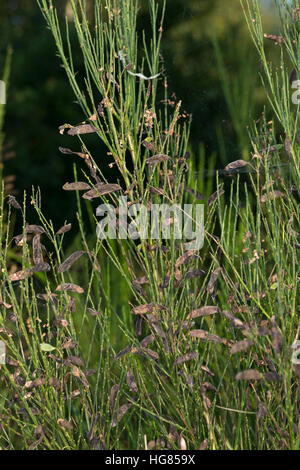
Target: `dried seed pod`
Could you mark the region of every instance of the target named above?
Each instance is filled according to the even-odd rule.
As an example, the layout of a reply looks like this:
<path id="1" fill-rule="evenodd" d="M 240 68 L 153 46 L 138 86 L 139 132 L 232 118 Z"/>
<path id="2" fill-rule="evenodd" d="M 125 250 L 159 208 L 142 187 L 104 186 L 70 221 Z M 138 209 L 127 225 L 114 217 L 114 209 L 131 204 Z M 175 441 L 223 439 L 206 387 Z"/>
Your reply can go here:
<path id="1" fill-rule="evenodd" d="M 225 167 L 225 171 L 229 171 L 234 170 L 241 168 L 242 168 L 250 163 L 243 160 L 237 160 L 235 161 L 230 163 Z"/>
<path id="2" fill-rule="evenodd" d="M 65 233 L 71 230 L 72 226 L 72 224 L 68 224 L 64 226 L 59 229 L 56 233 L 56 235 L 64 234 Z"/>
<path id="3" fill-rule="evenodd" d="M 88 192 L 84 193 L 82 197 L 85 199 L 91 200 L 95 198 L 99 198 L 101 196 L 112 193 L 118 191 L 122 189 L 118 184 L 105 184 L 99 183 L 95 185 L 96 189 L 92 189 Z"/>
<path id="4" fill-rule="evenodd" d="M 237 374 L 235 378 L 237 381 L 242 380 L 248 380 L 246 381 L 255 380 L 261 380 L 262 378 L 262 376 L 260 372 L 254 369 L 250 369 L 241 372 Z"/>
<path id="5" fill-rule="evenodd" d="M 17 201 L 15 197 L 11 195 L 6 196 L 8 197 L 8 204 L 14 207 L 14 208 L 22 211 L 22 209 L 20 205 Z"/>
<path id="6" fill-rule="evenodd" d="M 116 409 L 115 415 L 112 422 L 112 427 L 116 427 L 119 422 L 124 416 L 132 406 L 132 404 L 130 403 L 126 403 L 128 404 L 122 405 L 117 411 Z"/>
<path id="7" fill-rule="evenodd" d="M 87 308 L 87 310 L 91 316 L 95 317 L 101 315 L 101 312 L 95 310 L 91 308 Z"/>
<path id="8" fill-rule="evenodd" d="M 225 344 L 223 343 L 227 341 L 223 339 L 222 339 L 216 335 L 212 334 L 209 334 L 207 331 L 199 329 L 197 330 L 191 330 L 190 332 L 190 336 L 196 338 L 218 344 Z"/>
<path id="9" fill-rule="evenodd" d="M 78 260 L 82 255 L 86 253 L 87 252 L 80 250 L 82 251 L 77 251 L 73 253 L 59 266 L 58 271 L 59 273 L 63 273 L 70 269 L 74 262 Z"/>
<path id="10" fill-rule="evenodd" d="M 136 384 L 134 375 L 131 369 L 130 368 L 126 376 L 126 380 L 129 387 L 132 392 L 137 393 L 138 393 L 138 389 L 137 384 Z"/>
<path id="11" fill-rule="evenodd" d="M 188 321 L 190 319 L 194 319 L 200 317 L 211 315 L 213 315 L 219 313 L 220 311 L 219 307 L 215 306 L 206 306 L 201 308 L 193 310 L 187 317 Z"/>
<path id="12" fill-rule="evenodd" d="M 66 283 L 58 286 L 57 286 L 56 290 L 59 291 L 68 291 L 81 294 L 82 293 L 85 291 L 79 286 L 75 284 L 70 283 Z"/>
<path id="13" fill-rule="evenodd" d="M 155 340 L 155 335 L 153 334 L 151 334 L 147 336 L 140 342 L 140 344 L 142 348 L 145 347 L 145 348 L 152 344 Z"/>
<path id="14" fill-rule="evenodd" d="M 219 189 L 221 190 L 217 191 L 210 196 L 207 203 L 209 208 L 211 206 L 212 206 L 216 200 L 220 197 L 225 194 L 225 191 L 223 189 Z"/>
<path id="15" fill-rule="evenodd" d="M 206 291 L 210 294 L 213 294 L 214 291 L 214 287 L 217 280 L 219 276 L 222 271 L 222 269 L 223 268 L 219 267 L 217 269 L 213 271 L 209 280 Z"/>
<path id="16" fill-rule="evenodd" d="M 109 406 L 111 413 L 113 412 L 115 405 L 115 403 L 119 388 L 119 386 L 120 385 L 116 384 L 112 386 L 110 393 Z"/>
<path id="17" fill-rule="evenodd" d="M 91 188 L 92 187 L 88 184 L 84 182 L 78 182 L 68 183 L 68 182 L 63 185 L 63 189 L 68 191 L 79 190 L 90 190 Z"/>
<path id="18" fill-rule="evenodd" d="M 166 155 L 162 154 L 158 154 L 146 159 L 146 164 L 150 164 L 151 165 L 159 163 L 165 161 L 170 160 L 170 157 Z"/>
<path id="19" fill-rule="evenodd" d="M 61 428 L 71 430 L 73 429 L 73 426 L 71 422 L 66 420 L 67 419 L 61 419 L 61 418 L 57 420 L 57 423 Z"/>
<path id="20" fill-rule="evenodd" d="M 247 351 L 249 348 L 250 347 L 254 345 L 254 342 L 250 340 L 243 340 L 236 343 L 231 347 L 230 354 L 235 354 L 241 352 Z"/>
<path id="21" fill-rule="evenodd" d="M 198 356 L 198 352 L 189 352 L 180 357 L 176 359 L 174 363 L 175 365 L 179 365 L 184 363 L 193 359 L 196 359 Z"/>

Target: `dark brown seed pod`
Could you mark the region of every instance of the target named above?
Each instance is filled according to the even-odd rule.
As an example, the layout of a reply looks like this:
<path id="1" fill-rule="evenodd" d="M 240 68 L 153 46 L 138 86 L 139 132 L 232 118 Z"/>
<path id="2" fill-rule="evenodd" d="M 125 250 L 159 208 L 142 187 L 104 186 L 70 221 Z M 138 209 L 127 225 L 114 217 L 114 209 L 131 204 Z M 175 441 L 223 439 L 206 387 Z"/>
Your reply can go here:
<path id="1" fill-rule="evenodd" d="M 70 269 L 74 262 L 78 260 L 81 256 L 85 254 L 87 252 L 80 250 L 82 251 L 77 251 L 73 253 L 59 266 L 58 271 L 59 273 L 63 273 Z"/>
<path id="2" fill-rule="evenodd" d="M 221 190 L 217 191 L 210 196 L 207 203 L 209 208 L 211 206 L 212 206 L 216 200 L 220 197 L 225 194 L 225 191 L 223 189 L 219 189 Z"/>
<path id="3" fill-rule="evenodd" d="M 262 378 L 262 376 L 260 372 L 254 369 L 250 369 L 238 373 L 235 377 L 235 378 L 237 381 L 242 380 L 248 380 L 246 381 L 255 380 L 261 380 Z"/>
<path id="4" fill-rule="evenodd" d="M 249 164 L 249 163 L 243 160 L 237 160 L 235 161 L 230 163 L 225 167 L 225 171 L 229 171 L 236 170 L 245 166 Z"/>
<path id="5" fill-rule="evenodd" d="M 125 415 L 132 406 L 132 404 L 130 403 L 126 403 L 128 404 L 122 405 L 117 411 L 116 409 L 115 415 L 112 422 L 112 427 L 116 427 L 119 422 Z"/>
<path id="6" fill-rule="evenodd" d="M 57 286 L 56 290 L 59 291 L 68 291 L 81 294 L 82 293 L 84 292 L 83 288 L 75 284 L 70 283 L 67 283 Z"/>
<path id="7" fill-rule="evenodd" d="M 205 316 L 212 315 L 219 313 L 220 311 L 219 307 L 215 306 L 206 306 L 201 308 L 193 310 L 187 317 L 188 321 L 190 319 L 192 319 Z"/>
<path id="8" fill-rule="evenodd" d="M 136 384 L 134 375 L 131 369 L 129 369 L 126 376 L 126 380 L 129 387 L 132 392 L 137 393 L 138 393 L 138 389 L 137 384 Z"/>
<path id="9" fill-rule="evenodd" d="M 196 352 L 189 352 L 180 357 L 176 359 L 174 363 L 175 365 L 179 365 L 191 360 L 196 359 L 198 357 L 198 353 Z"/>
<path id="10" fill-rule="evenodd" d="M 114 193 L 112 192 L 120 191 L 122 188 L 117 184 L 104 184 L 100 183 L 95 186 L 96 189 L 93 189 L 85 193 L 81 196 L 85 199 L 91 200 L 95 198 L 99 198 L 99 197 L 104 195 Z"/>
<path id="11" fill-rule="evenodd" d="M 250 347 L 254 345 L 254 342 L 250 340 L 243 340 L 236 343 L 231 347 L 230 352 L 232 355 L 237 353 L 247 351 L 249 348 Z"/>
<path id="12" fill-rule="evenodd" d="M 68 191 L 79 190 L 90 190 L 91 188 L 92 187 L 88 184 L 84 182 L 78 182 L 68 183 L 68 182 L 63 185 L 63 189 Z"/>
<path id="13" fill-rule="evenodd" d="M 68 224 L 64 226 L 59 229 L 56 233 L 56 235 L 64 234 L 65 233 L 71 230 L 72 226 L 72 224 Z"/>

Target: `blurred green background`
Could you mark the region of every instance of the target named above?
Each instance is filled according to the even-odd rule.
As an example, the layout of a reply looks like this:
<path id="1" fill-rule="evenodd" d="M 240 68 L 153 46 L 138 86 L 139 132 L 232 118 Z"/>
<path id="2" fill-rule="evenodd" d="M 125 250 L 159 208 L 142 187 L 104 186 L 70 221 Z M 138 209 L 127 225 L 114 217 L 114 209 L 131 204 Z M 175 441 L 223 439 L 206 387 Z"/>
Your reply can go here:
<path id="1" fill-rule="evenodd" d="M 259 84 L 259 61 L 253 48 L 239 0 L 167 0 L 167 11 L 164 30 L 163 52 L 169 83 L 169 92 L 182 99 L 184 108 L 193 115 L 191 145 L 197 155 L 200 144 L 204 145 L 206 158 L 216 152 L 218 167 L 241 156 L 249 148 L 246 125 L 261 113 L 264 103 L 264 93 Z M 58 224 L 75 216 L 74 195 L 63 192 L 62 185 L 73 178 L 73 159 L 59 153 L 58 146 L 78 148 L 78 143 L 73 138 L 59 135 L 58 128 L 63 123 L 77 124 L 84 119 L 79 106 L 75 103 L 63 70 L 56 55 L 54 43 L 35 0 L 0 0 L 0 72 L 4 63 L 7 46 L 11 45 L 13 49 L 12 66 L 7 102 L 7 114 L 4 128 L 5 132 L 6 155 L 13 151 L 15 156 L 4 161 L 4 175 L 15 175 L 14 188 L 20 195 L 25 188 L 30 194 L 32 185 L 41 187 L 43 196 L 44 213 Z M 272 9 L 263 2 L 265 22 L 268 32 L 276 32 L 276 21 Z M 150 27 L 146 0 L 140 0 L 139 29 L 146 29 Z M 106 155 L 105 149 L 98 144 L 93 149 L 95 161 L 100 162 Z M 60 0 L 55 3 L 59 6 L 61 15 L 68 14 L 68 0 Z M 77 68 L 79 73 L 82 65 L 78 56 Z M 269 44 L 271 54 L 274 50 L 274 44 Z"/>

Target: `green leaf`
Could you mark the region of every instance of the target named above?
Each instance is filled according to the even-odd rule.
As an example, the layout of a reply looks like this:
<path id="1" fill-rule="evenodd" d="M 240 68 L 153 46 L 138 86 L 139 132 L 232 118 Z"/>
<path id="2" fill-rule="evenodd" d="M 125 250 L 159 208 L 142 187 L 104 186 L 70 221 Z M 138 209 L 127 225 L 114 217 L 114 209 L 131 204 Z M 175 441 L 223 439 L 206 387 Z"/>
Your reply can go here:
<path id="1" fill-rule="evenodd" d="M 52 346 L 49 344 L 45 343 L 41 343 L 40 346 L 41 350 L 45 352 L 51 352 L 55 350 L 56 348 Z"/>

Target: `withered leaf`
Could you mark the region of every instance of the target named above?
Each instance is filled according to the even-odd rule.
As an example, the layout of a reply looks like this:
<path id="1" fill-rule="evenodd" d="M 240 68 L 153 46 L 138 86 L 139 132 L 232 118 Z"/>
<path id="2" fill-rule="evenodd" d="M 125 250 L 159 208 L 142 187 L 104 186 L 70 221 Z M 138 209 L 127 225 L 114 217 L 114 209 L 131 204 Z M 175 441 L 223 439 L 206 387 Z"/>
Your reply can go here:
<path id="1" fill-rule="evenodd" d="M 269 382 L 278 382 L 282 379 L 281 378 L 277 373 L 273 372 L 270 371 L 270 372 L 265 373 L 264 376 L 265 380 Z"/>
<path id="2" fill-rule="evenodd" d="M 219 307 L 215 306 L 206 306 L 201 308 L 193 310 L 187 317 L 187 319 L 192 319 L 200 317 L 209 315 L 213 315 L 217 313 L 219 313 L 220 310 Z"/>
<path id="3" fill-rule="evenodd" d="M 159 304 L 151 303 L 149 304 L 147 304 L 134 307 L 131 311 L 132 314 L 137 315 L 142 315 L 150 313 L 155 313 L 157 310 L 160 311 L 164 309 L 165 309 L 165 307 Z"/>
<path id="4" fill-rule="evenodd" d="M 261 380 L 262 378 L 262 376 L 260 372 L 254 369 L 250 369 L 238 373 L 235 378 L 237 381 L 242 380 Z"/>
<path id="5" fill-rule="evenodd" d="M 87 310 L 91 316 L 95 317 L 96 316 L 101 315 L 101 312 L 95 310 L 91 308 L 87 308 Z"/>
<path id="6" fill-rule="evenodd" d="M 78 182 L 68 183 L 68 182 L 63 185 L 63 189 L 68 191 L 79 190 L 90 190 L 91 188 L 91 187 L 88 183 L 82 182 Z"/>
<path id="7" fill-rule="evenodd" d="M 40 234 L 45 233 L 45 231 L 43 227 L 38 225 L 32 225 L 26 224 L 25 231 L 27 233 L 35 233 Z"/>
<path id="8" fill-rule="evenodd" d="M 194 196 L 195 196 L 196 199 L 200 200 L 204 200 L 204 195 L 202 194 L 198 191 L 190 188 L 186 188 L 185 191 L 186 191 L 190 194 Z"/>
<path id="9" fill-rule="evenodd" d="M 272 342 L 273 348 L 278 356 L 279 355 L 280 355 L 283 345 L 283 339 L 282 334 L 279 329 L 277 325 L 275 320 L 275 316 L 274 315 L 271 319 L 271 326 Z"/>
<path id="10" fill-rule="evenodd" d="M 212 206 L 215 201 L 225 193 L 224 189 L 219 189 L 221 190 L 217 191 L 210 196 L 207 203 L 209 208 L 211 206 Z"/>
<path id="11" fill-rule="evenodd" d="M 136 354 L 137 354 L 148 357 L 147 356 L 147 355 L 151 357 L 154 360 L 158 360 L 159 358 L 159 354 L 156 352 L 150 349 L 145 347 L 139 348 L 134 347 L 132 350 L 133 353 Z"/>
<path id="12" fill-rule="evenodd" d="M 196 250 L 188 250 L 176 260 L 175 265 L 177 268 L 184 264 L 186 264 L 192 259 L 196 259 L 194 258 L 199 257 Z"/>
<path id="13" fill-rule="evenodd" d="M 267 34 L 265 32 L 264 37 L 265 38 L 269 40 L 270 40 L 276 44 L 274 45 L 281 44 L 286 40 L 281 36 L 277 35 Z"/>
<path id="14" fill-rule="evenodd" d="M 131 369 L 129 369 L 126 376 L 126 380 L 129 387 L 132 392 L 137 393 L 138 393 L 138 389 L 137 384 L 136 384 L 134 375 Z"/>
<path id="15" fill-rule="evenodd" d="M 272 201 L 280 198 L 284 198 L 286 196 L 280 191 L 276 190 L 273 192 L 268 193 L 270 194 L 265 194 L 261 196 L 261 201 L 262 203 L 266 203 L 268 201 Z"/>
<path id="16" fill-rule="evenodd" d="M 84 366 L 84 362 L 80 357 L 74 356 L 69 356 L 63 361 L 64 365 L 69 366 L 76 366 L 80 367 Z"/>
<path id="17" fill-rule="evenodd" d="M 65 341 L 62 345 L 62 349 L 73 349 L 78 346 L 78 343 L 74 341 L 70 340 Z"/>
<path id="18" fill-rule="evenodd" d="M 71 230 L 72 226 L 72 224 L 68 224 L 64 226 L 59 229 L 56 233 L 56 235 L 64 234 L 65 233 Z"/>
<path id="19" fill-rule="evenodd" d="M 149 335 L 144 338 L 143 339 L 140 343 L 141 347 L 145 347 L 145 348 L 147 347 L 154 342 L 155 338 L 156 337 L 152 334 Z"/>
<path id="20" fill-rule="evenodd" d="M 118 191 L 122 189 L 118 184 L 104 184 L 100 183 L 96 185 L 95 186 L 96 189 L 92 189 L 89 191 L 83 194 L 82 198 L 89 200 L 108 194 Z"/>
<path id="21" fill-rule="evenodd" d="M 63 273 L 70 269 L 74 262 L 78 260 L 82 255 L 86 253 L 87 252 L 80 250 L 82 251 L 77 251 L 72 254 L 59 266 L 58 271 L 59 273 Z"/>
<path id="22" fill-rule="evenodd" d="M 235 161 L 230 163 L 225 167 L 225 171 L 229 171 L 238 169 L 243 167 L 249 164 L 247 162 L 243 160 L 237 160 Z"/>
<path id="23" fill-rule="evenodd" d="M 70 126 L 68 132 L 67 130 L 67 134 L 72 136 L 86 134 L 94 133 L 98 131 L 97 127 L 93 126 L 95 125 L 87 124 L 82 124 L 84 125 L 74 126 L 76 127 Z M 61 125 L 60 130 L 64 127 L 62 126 Z"/>
<path id="24" fill-rule="evenodd" d="M 218 344 L 224 344 L 224 340 L 217 336 L 218 335 L 211 334 L 204 330 L 198 329 L 196 330 L 191 330 L 190 332 L 190 336 L 196 338 Z"/>
<path id="25" fill-rule="evenodd" d="M 15 197 L 11 195 L 8 195 L 8 204 L 14 207 L 15 209 L 22 210 L 21 206 L 20 205 L 17 201 Z"/>
<path id="26" fill-rule="evenodd" d="M 115 403 L 119 388 L 119 386 L 120 385 L 116 384 L 112 386 L 110 393 L 109 407 L 111 412 L 112 413 L 114 409 L 115 405 Z"/>
<path id="27" fill-rule="evenodd" d="M 190 360 L 194 359 L 198 357 L 198 352 L 189 352 L 180 357 L 176 359 L 174 363 L 175 365 L 179 365 L 184 363 Z"/>
<path id="28" fill-rule="evenodd" d="M 43 262 L 41 251 L 41 244 L 40 240 L 41 234 L 36 234 L 33 238 L 32 242 L 33 252 L 33 258 L 34 264 L 38 264 Z"/>
<path id="29" fill-rule="evenodd" d="M 132 349 L 132 345 L 130 345 L 128 346 L 122 350 L 117 353 L 115 357 L 115 359 L 118 359 L 124 356 L 129 353 Z"/>
<path id="30" fill-rule="evenodd" d="M 12 282 L 16 281 L 19 281 L 29 277 L 32 273 L 31 269 L 30 268 L 26 268 L 25 270 L 18 271 L 10 275 L 9 274 L 9 278 Z"/>
<path id="31" fill-rule="evenodd" d="M 149 283 L 149 279 L 148 278 L 144 276 L 144 277 L 137 278 L 132 281 L 132 285 L 135 286 L 139 286 Z"/>
<path id="32" fill-rule="evenodd" d="M 186 274 L 186 279 L 194 279 L 206 273 L 205 271 L 201 269 L 196 269 L 198 270 L 189 270 Z"/>
<path id="33" fill-rule="evenodd" d="M 41 272 L 49 272 L 51 270 L 51 266 L 47 263 L 43 262 L 39 262 L 41 263 L 36 264 L 31 270 L 32 273 Z"/>
<path id="34" fill-rule="evenodd" d="M 146 163 L 149 164 L 155 164 L 159 163 L 163 161 L 170 160 L 170 157 L 166 155 L 162 154 L 158 154 L 146 159 Z"/>
<path id="35" fill-rule="evenodd" d="M 75 284 L 70 283 L 67 283 L 57 286 L 56 290 L 59 291 L 68 291 L 81 294 L 82 293 L 84 292 L 83 288 Z"/>
<path id="36" fill-rule="evenodd" d="M 116 427 L 118 423 L 124 416 L 132 406 L 131 402 L 121 406 L 115 413 L 115 415 L 112 422 L 112 427 Z"/>
<path id="37" fill-rule="evenodd" d="M 73 426 L 71 422 L 66 420 L 67 419 L 61 419 L 61 418 L 57 420 L 57 424 L 62 428 L 72 430 L 73 428 Z"/>
<path id="38" fill-rule="evenodd" d="M 254 345 L 254 342 L 250 340 L 243 340 L 236 343 L 231 347 L 230 354 L 235 354 L 240 352 L 247 351 L 249 348 L 250 347 Z"/>
<path id="39" fill-rule="evenodd" d="M 222 271 L 222 269 L 223 268 L 219 267 L 212 273 L 207 286 L 207 289 L 206 289 L 209 294 L 212 294 L 214 291 L 214 287 L 217 280 L 219 276 Z"/>
<path id="40" fill-rule="evenodd" d="M 37 388 L 45 384 L 45 378 L 37 378 L 37 379 L 30 381 L 26 382 L 25 384 L 25 388 L 31 390 L 35 388 Z"/>

